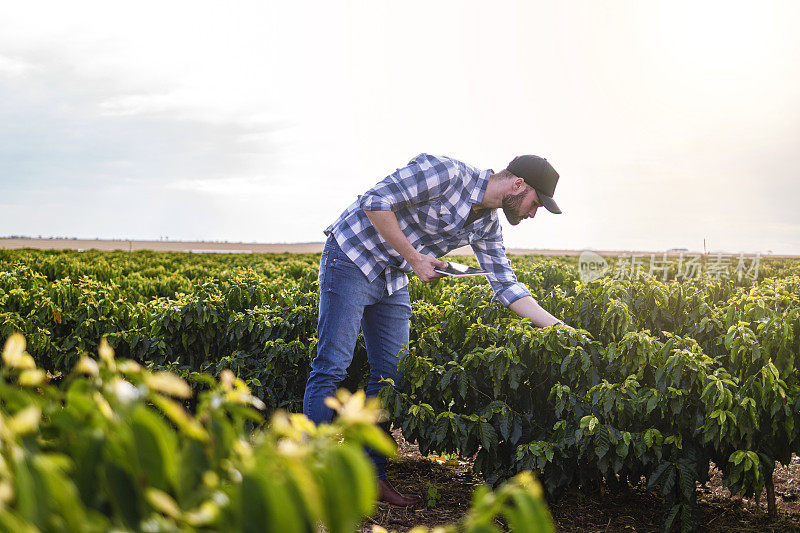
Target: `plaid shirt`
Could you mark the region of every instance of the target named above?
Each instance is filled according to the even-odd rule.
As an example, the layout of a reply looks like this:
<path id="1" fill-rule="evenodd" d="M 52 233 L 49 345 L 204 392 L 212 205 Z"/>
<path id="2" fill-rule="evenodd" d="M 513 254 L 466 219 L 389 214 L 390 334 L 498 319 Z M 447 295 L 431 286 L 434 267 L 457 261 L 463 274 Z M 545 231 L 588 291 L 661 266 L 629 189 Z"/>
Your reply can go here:
<path id="1" fill-rule="evenodd" d="M 415 249 L 424 254 L 436 257 L 442 257 L 456 248 L 470 244 L 481 267 L 491 272 L 487 276 L 495 294 L 495 299 L 506 306 L 531 293 L 518 281 L 505 254 L 501 227 L 496 210 L 489 210 L 472 222 L 465 224 L 473 205 L 479 204 L 484 197 L 492 170 L 480 171 L 464 163 L 445 157 L 420 154 L 409 162 L 408 166 L 399 169 L 379 182 L 345 210 L 334 223 L 324 230 L 327 236 L 332 234 L 343 251 L 361 270 L 371 283 L 383 273 L 389 295 L 408 284 L 407 273 L 414 272 L 409 263 L 382 238 L 366 215 L 365 211 L 394 211 L 402 231 Z"/>

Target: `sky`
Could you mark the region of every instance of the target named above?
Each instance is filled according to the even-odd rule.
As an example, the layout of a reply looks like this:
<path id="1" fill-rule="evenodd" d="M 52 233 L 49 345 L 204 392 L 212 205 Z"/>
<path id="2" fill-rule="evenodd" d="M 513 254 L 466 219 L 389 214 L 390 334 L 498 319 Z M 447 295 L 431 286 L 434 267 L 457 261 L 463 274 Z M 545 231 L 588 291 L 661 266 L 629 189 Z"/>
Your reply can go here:
<path id="1" fill-rule="evenodd" d="M 555 194 L 563 215 L 544 212 L 512 228 L 501 215 L 506 246 L 526 248 L 663 251 L 674 247 L 725 252 L 800 253 L 800 175 L 800 2 L 673 1 L 456 1 L 154 2 L 4 2 L 0 8 L 0 235 L 266 242 L 323 242 L 323 231 L 357 196 L 421 152 L 450 156 L 482 169 L 502 170 L 516 154 L 545 156 L 561 175 Z"/>

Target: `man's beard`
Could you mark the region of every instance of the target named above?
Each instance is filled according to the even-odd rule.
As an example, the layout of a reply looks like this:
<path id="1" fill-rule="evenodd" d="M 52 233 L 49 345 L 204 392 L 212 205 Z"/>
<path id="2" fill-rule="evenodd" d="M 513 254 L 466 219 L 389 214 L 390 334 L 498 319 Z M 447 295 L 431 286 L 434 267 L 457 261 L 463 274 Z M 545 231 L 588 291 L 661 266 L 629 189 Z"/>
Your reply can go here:
<path id="1" fill-rule="evenodd" d="M 502 204 L 503 211 L 507 219 L 511 225 L 518 225 L 523 218 L 519 211 L 526 192 L 526 190 L 515 195 L 508 194 L 503 197 Z"/>

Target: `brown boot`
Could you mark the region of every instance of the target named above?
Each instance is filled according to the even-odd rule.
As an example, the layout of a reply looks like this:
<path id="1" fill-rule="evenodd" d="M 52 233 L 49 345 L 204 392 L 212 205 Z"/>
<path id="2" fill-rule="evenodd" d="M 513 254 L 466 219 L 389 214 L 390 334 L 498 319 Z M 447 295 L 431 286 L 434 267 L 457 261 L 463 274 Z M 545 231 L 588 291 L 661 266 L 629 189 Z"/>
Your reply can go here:
<path id="1" fill-rule="evenodd" d="M 400 493 L 386 480 L 378 480 L 378 499 L 379 501 L 388 503 L 393 505 L 406 507 L 416 505 L 422 502 L 422 498 L 416 495 L 406 496 Z"/>

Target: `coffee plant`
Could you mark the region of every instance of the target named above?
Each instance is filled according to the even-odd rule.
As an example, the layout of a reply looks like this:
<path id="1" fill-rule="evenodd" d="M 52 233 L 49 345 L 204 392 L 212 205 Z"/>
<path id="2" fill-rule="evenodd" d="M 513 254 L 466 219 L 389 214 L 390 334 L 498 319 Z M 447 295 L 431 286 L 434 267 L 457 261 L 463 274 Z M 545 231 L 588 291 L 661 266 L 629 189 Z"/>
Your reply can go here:
<path id="1" fill-rule="evenodd" d="M 668 281 L 647 277 L 580 282 L 573 262 L 550 259 L 511 258 L 515 271 L 543 307 L 573 326 L 538 329 L 493 301 L 490 286 L 481 278 L 446 279 L 436 284 L 410 283 L 413 312 L 404 383 L 383 389 L 383 402 L 407 440 L 418 443 L 422 451 L 475 457 L 475 470 L 494 486 L 530 469 L 536 471 L 551 499 L 569 488 L 596 489 L 601 483 L 612 489 L 645 481 L 665 497 L 664 528 L 690 530 L 698 523 L 696 482 L 706 482 L 711 462 L 723 472 L 725 485 L 735 494 L 766 497 L 771 514 L 776 512 L 772 473 L 778 461 L 785 465 L 800 448 L 797 421 L 800 410 L 800 385 L 797 356 L 800 352 L 800 265 L 790 260 L 763 260 L 757 279 L 707 276 Z M 196 409 L 204 373 L 219 379 L 227 369 L 244 382 L 270 413 L 278 409 L 299 412 L 309 365 L 316 351 L 318 255 L 248 255 L 0 250 L 0 338 L 23 332 L 35 362 L 55 383 L 69 381 L 74 365 L 95 353 L 104 335 L 119 357 L 131 359 L 152 372 L 172 371 L 185 378 L 196 394 L 187 405 Z M 353 391 L 364 387 L 367 375 L 365 348 L 360 338 L 345 386 Z"/>
<path id="2" fill-rule="evenodd" d="M 118 530 L 167 532 L 184 531 L 249 531 L 312 532 L 321 527 L 330 532 L 350 532 L 376 508 L 377 484 L 374 468 L 361 447 L 367 445 L 388 455 L 395 453 L 394 444 L 376 424 L 380 415 L 377 402 L 365 400 L 363 391 L 352 394 L 341 389 L 329 402 L 339 415 L 333 423 L 316 426 L 302 415 L 276 410 L 268 426 L 260 426 L 264 404 L 229 370 L 223 371 L 219 382 L 204 374 L 195 377 L 205 386 L 196 398 L 196 412 L 189 412 L 183 403 L 193 396 L 189 383 L 166 371 L 150 372 L 131 360 L 117 359 L 109 345 L 102 341 L 97 360 L 84 355 L 56 388 L 25 350 L 24 337 L 15 333 L 5 344 L 0 371 L 0 530 L 18 532 L 53 531 L 84 532 Z M 554 531 L 539 486 L 528 473 L 520 475 L 493 493 L 485 487 L 476 492 L 471 510 L 459 525 L 447 526 L 450 531 L 497 531 L 494 521 L 499 516 L 526 532 Z M 254 432 L 248 429 L 253 422 L 260 425 Z"/>

